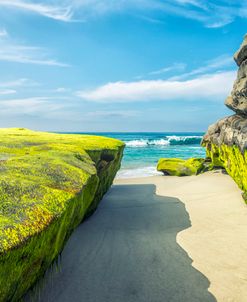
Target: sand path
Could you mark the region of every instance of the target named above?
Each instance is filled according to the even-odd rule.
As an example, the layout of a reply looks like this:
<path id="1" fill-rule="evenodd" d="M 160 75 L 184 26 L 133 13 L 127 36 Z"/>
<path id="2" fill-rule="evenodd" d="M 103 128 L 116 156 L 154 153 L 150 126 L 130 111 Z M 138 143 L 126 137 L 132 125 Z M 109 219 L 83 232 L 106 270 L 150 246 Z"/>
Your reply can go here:
<path id="1" fill-rule="evenodd" d="M 216 173 L 206 173 L 199 176 L 186 177 L 182 178 L 162 177 L 158 177 L 146 179 L 142 179 L 140 183 L 155 183 L 156 187 L 156 192 L 158 195 L 174 197 L 179 199 L 183 202 L 191 220 L 191 227 L 180 232 L 177 237 L 177 242 L 188 254 L 193 260 L 192 265 L 209 279 L 210 285 L 209 290 L 218 301 L 231 302 L 247 302 L 247 208 L 241 196 L 241 192 L 231 178 L 227 175 Z M 139 183 L 140 179 L 135 179 L 131 183 Z M 125 180 L 120 183 L 130 183 Z"/>
<path id="2" fill-rule="evenodd" d="M 39 301 L 80 302 L 189 302 L 224 301 L 247 302 L 247 209 L 241 197 L 240 191 L 229 176 L 217 173 L 207 173 L 196 177 L 186 177 L 182 178 L 161 176 L 138 179 L 118 180 L 103 200 L 95 214 L 83 224 L 74 231 L 62 254 L 61 268 L 59 272 L 48 272 L 43 283 L 43 287 L 40 291 Z M 27 296 L 26 301 L 31 300 Z"/>

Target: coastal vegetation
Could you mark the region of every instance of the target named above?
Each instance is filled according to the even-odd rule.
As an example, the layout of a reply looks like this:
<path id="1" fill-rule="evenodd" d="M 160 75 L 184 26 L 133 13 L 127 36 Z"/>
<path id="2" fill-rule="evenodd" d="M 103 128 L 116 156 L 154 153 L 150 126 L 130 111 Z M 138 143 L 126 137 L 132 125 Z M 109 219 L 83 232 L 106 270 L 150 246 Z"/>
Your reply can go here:
<path id="1" fill-rule="evenodd" d="M 74 228 L 79 224 L 96 209 L 99 202 L 110 186 L 120 166 L 124 144 L 118 140 L 101 137 L 85 135 L 71 135 L 36 132 L 25 129 L 0 129 L 0 301 L 18 301 L 24 294 L 57 258 Z"/>

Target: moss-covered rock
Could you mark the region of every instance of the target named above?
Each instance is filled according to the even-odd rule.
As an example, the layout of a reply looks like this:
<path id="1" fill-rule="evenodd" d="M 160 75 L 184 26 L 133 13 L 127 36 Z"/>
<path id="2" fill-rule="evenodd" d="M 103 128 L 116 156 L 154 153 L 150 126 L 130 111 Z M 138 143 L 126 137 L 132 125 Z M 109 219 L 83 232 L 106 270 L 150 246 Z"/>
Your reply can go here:
<path id="1" fill-rule="evenodd" d="M 161 158 L 158 163 L 157 170 L 164 173 L 165 175 L 176 176 L 185 176 L 196 175 L 200 173 L 206 169 L 206 164 L 204 159 L 202 158 L 191 158 L 187 160 L 180 159 L 176 158 Z"/>
<path id="2" fill-rule="evenodd" d="M 0 129 L 0 301 L 18 301 L 23 295 L 45 271 L 58 256 L 72 231 L 83 219 L 94 211 L 102 197 L 110 186 L 120 166 L 124 144 L 117 140 L 100 137 L 84 135 L 69 135 L 35 132 L 25 129 Z"/>
<path id="3" fill-rule="evenodd" d="M 240 151 L 239 147 L 235 145 L 231 146 L 223 144 L 219 146 L 211 143 L 204 143 L 207 151 L 207 156 L 210 157 L 214 166 L 220 166 L 224 167 L 227 172 L 234 180 L 240 188 L 240 189 L 244 191 L 243 196 L 244 199 L 247 200 L 247 151 Z"/>
<path id="4" fill-rule="evenodd" d="M 243 197 L 247 202 L 247 87 L 247 36 L 246 34 L 244 40 L 239 50 L 235 53 L 234 58 L 239 68 L 236 80 L 235 80 L 231 94 L 226 100 L 225 105 L 237 113 L 231 116 L 221 119 L 209 127 L 207 132 L 203 138 L 202 145 L 206 147 L 207 151 L 207 155 L 211 160 L 213 165 L 224 167 L 229 174 L 243 191 Z"/>
<path id="5" fill-rule="evenodd" d="M 210 126 L 207 132 L 203 138 L 202 145 L 206 147 L 207 155 L 211 160 L 213 166 L 223 167 L 227 172 L 233 178 L 240 188 L 243 192 L 244 190 L 243 197 L 246 201 L 247 183 L 247 120 L 244 116 L 234 115 L 225 118 L 221 120 Z"/>

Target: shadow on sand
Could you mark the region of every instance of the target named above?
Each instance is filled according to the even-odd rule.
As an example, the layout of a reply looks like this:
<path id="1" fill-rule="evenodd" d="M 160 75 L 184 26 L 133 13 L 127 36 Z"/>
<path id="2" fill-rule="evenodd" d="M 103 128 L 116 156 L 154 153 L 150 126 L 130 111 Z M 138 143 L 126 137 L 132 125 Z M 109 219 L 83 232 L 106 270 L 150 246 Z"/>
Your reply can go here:
<path id="1" fill-rule="evenodd" d="M 40 292 L 38 300 L 44 302 L 131 302 L 216 302 L 215 298 L 208 292 L 209 282 L 205 276 L 191 266 L 192 261 L 187 254 L 176 242 L 176 237 L 179 232 L 191 226 L 189 216 L 183 204 L 179 199 L 168 197 L 160 197 L 155 194 L 155 185 L 115 185 L 107 194 L 94 215 L 74 231 L 62 254 L 61 269 L 56 273 L 48 272 L 45 277 L 44 284 Z M 24 301 L 31 301 L 33 297 L 32 293 Z"/>

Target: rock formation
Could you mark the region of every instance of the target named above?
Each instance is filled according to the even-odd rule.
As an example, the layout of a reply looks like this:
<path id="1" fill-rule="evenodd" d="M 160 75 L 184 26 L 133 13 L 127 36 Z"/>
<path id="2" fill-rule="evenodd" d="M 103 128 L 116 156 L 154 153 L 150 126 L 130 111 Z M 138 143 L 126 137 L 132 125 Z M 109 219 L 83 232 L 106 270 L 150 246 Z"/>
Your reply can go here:
<path id="1" fill-rule="evenodd" d="M 25 293 L 56 259 L 61 252 L 67 240 L 72 232 L 84 218 L 92 213 L 110 186 L 119 168 L 123 152 L 124 144 L 117 140 L 86 135 L 67 135 L 37 132 L 24 129 L 0 129 L 0 301 L 19 301 Z"/>
<path id="2" fill-rule="evenodd" d="M 211 161 L 207 162 L 204 158 L 191 158 L 187 160 L 180 159 L 176 158 L 161 158 L 158 163 L 157 168 L 158 171 L 163 172 L 164 175 L 175 176 L 186 176 L 197 175 L 206 171 L 210 169 L 211 167 Z"/>
<path id="3" fill-rule="evenodd" d="M 247 203 L 247 35 L 246 35 L 240 49 L 235 53 L 234 58 L 239 68 L 236 81 L 235 82 L 231 94 L 225 101 L 226 106 L 235 112 L 235 114 L 231 116 L 222 119 L 209 127 L 207 133 L 203 136 L 202 145 L 206 147 L 207 155 L 206 159 L 194 159 L 194 158 L 187 160 L 164 158 L 160 159 L 156 170 L 163 172 L 166 175 L 182 176 L 195 175 L 217 168 L 224 168 L 243 191 L 243 196 Z"/>
<path id="4" fill-rule="evenodd" d="M 238 114 L 243 115 L 247 115 L 247 88 L 246 84 L 247 80 L 247 36 L 246 34 L 244 41 L 241 46 L 239 50 L 235 53 L 234 58 L 236 62 L 239 67 L 237 78 L 234 84 L 233 90 L 232 91 L 231 96 L 228 97 L 225 102 L 226 106 L 233 110 L 234 111 Z"/>
<path id="5" fill-rule="evenodd" d="M 202 145 L 206 147 L 207 151 L 207 156 L 211 158 L 213 166 L 220 166 L 225 168 L 229 175 L 231 175 L 238 185 L 244 192 L 243 196 L 246 198 L 247 186 L 247 110 L 247 35 L 246 35 L 240 49 L 235 53 L 234 58 L 239 68 L 236 81 L 235 81 L 231 95 L 225 101 L 226 106 L 235 112 L 236 114 L 223 119 L 210 126 L 202 141 Z"/>

